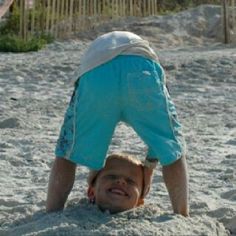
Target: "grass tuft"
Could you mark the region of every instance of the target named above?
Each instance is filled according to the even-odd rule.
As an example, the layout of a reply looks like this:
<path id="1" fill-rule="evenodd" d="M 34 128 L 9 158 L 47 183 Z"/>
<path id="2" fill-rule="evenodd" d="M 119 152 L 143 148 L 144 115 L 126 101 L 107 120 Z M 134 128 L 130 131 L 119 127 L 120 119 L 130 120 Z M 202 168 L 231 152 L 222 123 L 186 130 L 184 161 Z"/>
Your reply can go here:
<path id="1" fill-rule="evenodd" d="M 51 43 L 53 40 L 53 38 L 51 36 L 47 35 L 42 35 L 38 37 L 34 36 L 26 40 L 25 40 L 18 36 L 13 34 L 8 34 L 0 36 L 0 51 L 3 52 L 14 52 L 16 53 L 33 51 L 37 51 L 43 48 L 47 43 Z"/>

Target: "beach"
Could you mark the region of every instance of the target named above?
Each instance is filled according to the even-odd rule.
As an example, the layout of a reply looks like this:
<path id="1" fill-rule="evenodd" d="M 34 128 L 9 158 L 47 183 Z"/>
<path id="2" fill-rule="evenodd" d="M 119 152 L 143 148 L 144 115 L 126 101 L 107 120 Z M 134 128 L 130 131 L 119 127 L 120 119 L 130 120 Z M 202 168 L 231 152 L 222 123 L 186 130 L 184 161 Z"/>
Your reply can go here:
<path id="1" fill-rule="evenodd" d="M 222 45 L 222 23 L 220 17 L 221 7 L 206 5 L 178 13 L 155 17 L 137 18 L 131 17 L 106 23 L 92 30 L 78 33 L 77 37 L 64 41 L 57 41 L 38 52 L 22 53 L 0 53 L 0 221 L 0 235 L 84 235 L 88 236 L 93 235 L 187 235 L 236 235 L 236 113 L 236 44 Z M 144 206 L 114 215 L 99 211 L 95 205 L 91 205 L 86 198 L 88 169 L 82 166 L 78 166 L 73 190 L 70 195 L 64 212 L 46 214 L 45 205 L 49 175 L 54 158 L 54 150 L 63 120 L 73 89 L 73 81 L 80 62 L 80 58 L 93 38 L 111 30 L 126 30 L 131 31 L 150 41 L 166 71 L 167 82 L 171 96 L 176 106 L 179 119 L 183 126 L 183 132 L 186 140 L 190 187 L 190 217 L 186 218 L 172 213 L 169 197 L 163 181 L 160 165 L 156 168 L 151 189 Z M 145 158 L 147 147 L 130 126 L 119 122 L 114 133 L 108 153 L 125 152 L 135 155 L 141 159 Z"/>

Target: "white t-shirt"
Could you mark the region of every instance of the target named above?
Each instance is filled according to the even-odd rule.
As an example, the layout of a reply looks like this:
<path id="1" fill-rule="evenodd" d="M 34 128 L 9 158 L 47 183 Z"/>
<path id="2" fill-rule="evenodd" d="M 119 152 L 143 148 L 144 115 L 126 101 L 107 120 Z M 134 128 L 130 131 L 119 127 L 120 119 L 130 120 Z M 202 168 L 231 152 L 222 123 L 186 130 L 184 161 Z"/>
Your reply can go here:
<path id="1" fill-rule="evenodd" d="M 150 47 L 149 42 L 143 39 L 137 35 L 133 33 L 124 31 L 113 31 L 100 36 L 91 43 L 89 47 L 81 58 L 79 69 L 76 75 L 76 81 L 80 77 L 85 73 L 91 70 L 100 65 L 105 63 L 110 60 L 119 55 L 137 55 L 141 56 L 146 57 L 153 60 L 158 61 L 158 58 L 153 49 Z"/>

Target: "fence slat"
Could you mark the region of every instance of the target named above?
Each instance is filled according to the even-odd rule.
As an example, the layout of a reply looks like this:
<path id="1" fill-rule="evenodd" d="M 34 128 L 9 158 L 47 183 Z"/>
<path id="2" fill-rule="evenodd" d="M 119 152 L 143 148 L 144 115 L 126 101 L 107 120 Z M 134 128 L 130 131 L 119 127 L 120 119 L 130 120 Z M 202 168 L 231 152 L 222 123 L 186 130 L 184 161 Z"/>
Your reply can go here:
<path id="1" fill-rule="evenodd" d="M 70 0 L 69 11 L 69 28 L 68 32 L 69 30 L 68 34 L 70 35 L 72 31 L 73 21 L 73 11 L 74 3 L 73 5 L 74 1 L 75 0 Z"/>
<path id="2" fill-rule="evenodd" d="M 27 33 L 28 29 L 27 31 L 28 21 L 28 11 L 26 10 L 27 2 L 28 1 L 23 1 L 23 7 L 22 5 L 24 14 L 23 23 L 23 39 L 26 40 L 27 40 Z"/>
<path id="3" fill-rule="evenodd" d="M 46 33 L 48 34 L 49 33 L 50 21 L 50 16 L 51 4 L 51 0 L 47 0 L 47 6 L 46 10 L 47 8 L 46 13 L 47 11 L 46 18 Z"/>
<path id="4" fill-rule="evenodd" d="M 20 18 L 19 33 L 20 37 L 24 38 L 23 37 L 23 24 L 24 16 L 23 5 L 23 1 L 19 0 L 20 6 L 19 4 L 20 15 L 21 17 Z"/>
<path id="5" fill-rule="evenodd" d="M 60 38 L 64 38 L 64 33 L 65 29 L 64 25 L 65 27 L 65 20 L 64 22 L 65 14 L 64 12 L 65 8 L 65 4 L 64 0 L 60 0 L 60 7 L 59 22 L 59 36 Z M 61 21 L 63 25 L 62 26 L 61 28 L 60 23 Z"/>
<path id="6" fill-rule="evenodd" d="M 55 23 L 55 19 L 56 5 L 56 0 L 52 0 L 53 2 L 52 3 L 51 18 L 51 30 L 50 30 L 53 35 L 55 36 L 55 28 L 54 27 Z"/>
<path id="7" fill-rule="evenodd" d="M 223 19 L 224 29 L 224 41 L 226 44 L 229 43 L 229 28 L 228 21 L 229 17 L 228 12 L 228 5 L 227 0 L 223 0 L 223 11 L 224 19 L 223 17 L 224 21 Z"/>
<path id="8" fill-rule="evenodd" d="M 236 16 L 235 11 L 236 13 L 235 4 L 235 0 L 231 0 L 232 15 L 232 26 L 234 35 L 235 37 L 236 31 Z"/>

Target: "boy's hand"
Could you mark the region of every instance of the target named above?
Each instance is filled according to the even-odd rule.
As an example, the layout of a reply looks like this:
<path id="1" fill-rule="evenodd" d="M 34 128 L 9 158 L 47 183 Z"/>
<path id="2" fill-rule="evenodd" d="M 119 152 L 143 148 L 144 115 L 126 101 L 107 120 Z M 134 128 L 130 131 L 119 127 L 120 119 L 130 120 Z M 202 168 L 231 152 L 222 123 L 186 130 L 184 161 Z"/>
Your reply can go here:
<path id="1" fill-rule="evenodd" d="M 152 181 L 153 171 L 155 168 L 157 164 L 157 160 L 153 159 L 150 159 L 147 157 L 144 163 L 144 184 L 142 196 L 144 199 L 150 190 L 150 186 Z"/>
<path id="2" fill-rule="evenodd" d="M 151 168 L 147 168 L 149 167 L 144 166 L 144 186 L 142 196 L 144 199 L 150 190 L 150 186 L 152 181 L 153 172 L 153 169 Z"/>

